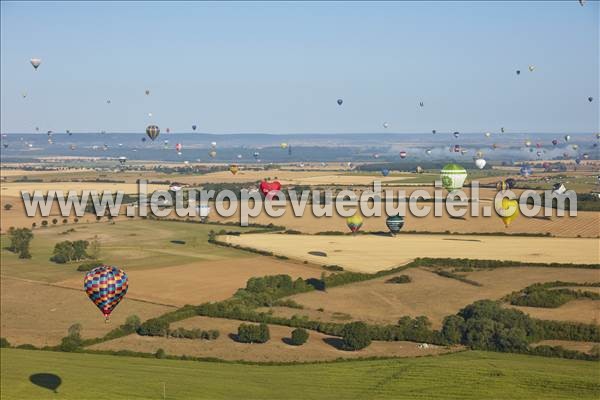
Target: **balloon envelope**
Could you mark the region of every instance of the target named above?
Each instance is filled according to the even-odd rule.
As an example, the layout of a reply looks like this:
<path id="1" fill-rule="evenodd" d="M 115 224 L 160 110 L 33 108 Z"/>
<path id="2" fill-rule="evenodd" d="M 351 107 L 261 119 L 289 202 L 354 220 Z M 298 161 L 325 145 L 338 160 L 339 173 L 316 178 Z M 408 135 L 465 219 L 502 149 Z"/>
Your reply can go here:
<path id="1" fill-rule="evenodd" d="M 36 71 L 38 67 L 39 67 L 41 63 L 41 59 L 37 58 L 31 58 L 30 61 L 31 65 L 33 66 Z"/>
<path id="2" fill-rule="evenodd" d="M 389 230 L 394 234 L 398 233 L 402 228 L 404 224 L 404 219 L 403 217 L 399 215 L 394 215 L 396 216 L 389 216 L 386 220 L 386 224 Z"/>
<path id="3" fill-rule="evenodd" d="M 455 164 L 446 164 L 440 172 L 443 187 L 447 190 L 450 191 L 456 190 L 462 188 L 467 176 L 467 173 L 465 169 L 459 165 Z"/>
<path id="4" fill-rule="evenodd" d="M 475 160 L 475 164 L 479 169 L 483 169 L 484 168 L 486 164 L 486 160 L 482 158 L 479 158 Z"/>
<path id="5" fill-rule="evenodd" d="M 116 267 L 104 265 L 102 265 L 86 273 L 84 280 L 84 289 L 90 299 L 100 310 L 107 319 L 115 308 L 123 298 L 127 292 L 128 286 L 128 278 L 125 272 Z"/>
<path id="6" fill-rule="evenodd" d="M 160 130 L 158 126 L 154 125 L 149 125 L 146 129 L 146 133 L 149 138 L 153 141 L 157 138 L 160 132 Z"/>
<path id="7" fill-rule="evenodd" d="M 352 216 L 347 218 L 346 223 L 348 227 L 352 233 L 355 233 L 362 227 L 363 223 L 363 218 L 357 213 Z"/>

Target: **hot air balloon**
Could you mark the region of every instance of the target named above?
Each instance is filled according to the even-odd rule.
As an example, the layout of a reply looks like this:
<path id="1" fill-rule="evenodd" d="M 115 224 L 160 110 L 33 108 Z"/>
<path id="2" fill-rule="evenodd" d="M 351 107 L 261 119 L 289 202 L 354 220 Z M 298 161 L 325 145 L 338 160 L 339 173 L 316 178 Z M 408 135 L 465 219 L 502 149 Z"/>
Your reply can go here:
<path id="1" fill-rule="evenodd" d="M 170 133 L 170 128 L 166 128 L 166 133 Z"/>
<path id="2" fill-rule="evenodd" d="M 124 164 L 127 160 L 127 158 L 123 156 L 120 156 L 118 159 L 118 161 L 122 164 Z"/>
<path id="3" fill-rule="evenodd" d="M 588 101 L 591 102 L 593 101 L 593 97 L 588 97 Z"/>
<path id="4" fill-rule="evenodd" d="M 153 115 L 152 112 L 149 112 L 148 115 L 149 118 L 152 118 Z"/>
<path id="5" fill-rule="evenodd" d="M 575 161 L 578 166 L 581 162 L 581 160 L 578 156 L 575 160 Z"/>
<path id="6" fill-rule="evenodd" d="M 490 132 L 487 132 L 483 135 L 486 135 L 484 136 L 489 138 L 491 135 L 491 133 Z"/>
<path id="7" fill-rule="evenodd" d="M 519 174 L 524 177 L 529 177 L 532 173 L 533 172 L 531 166 L 527 165 L 523 165 L 520 169 Z"/>
<path id="8" fill-rule="evenodd" d="M 210 150 L 212 151 L 209 151 L 208 155 L 212 158 L 215 158 L 217 154 L 218 153 L 214 150 Z"/>
<path id="9" fill-rule="evenodd" d="M 37 58 L 31 58 L 30 61 L 31 65 L 33 66 L 35 70 L 37 70 L 41 63 L 41 59 Z"/>
<path id="10" fill-rule="evenodd" d="M 26 98 L 27 97 L 27 93 L 25 92 L 23 92 L 22 95 L 23 98 Z"/>
<path id="11" fill-rule="evenodd" d="M 389 126 L 389 123 L 388 122 L 384 122 L 383 125 L 383 126 L 386 130 Z"/>
<path id="12" fill-rule="evenodd" d="M 554 184 L 552 189 L 553 193 L 561 195 L 565 193 L 567 189 L 566 188 L 562 183 L 559 182 Z"/>
<path id="13" fill-rule="evenodd" d="M 571 137 L 570 135 L 565 135 L 564 138 L 565 142 L 566 142 L 570 141 Z"/>
<path id="14" fill-rule="evenodd" d="M 432 131 L 432 134 L 436 134 L 437 132 L 434 128 Z"/>
<path id="15" fill-rule="evenodd" d="M 407 156 L 407 152 L 405 151 L 401 151 L 399 154 L 399 155 L 401 159 L 405 159 Z"/>
<path id="16" fill-rule="evenodd" d="M 149 138 L 153 141 L 159 136 L 160 130 L 158 126 L 154 125 L 149 125 L 146 129 L 146 133 Z"/>
<path id="17" fill-rule="evenodd" d="M 282 149 L 286 149 L 288 148 L 288 144 L 284 142 L 283 141 L 280 145 L 281 150 Z"/>
<path id="18" fill-rule="evenodd" d="M 520 70 L 516 70 L 516 74 L 519 75 L 520 75 L 521 71 Z"/>
<path id="19" fill-rule="evenodd" d="M 260 153 L 258 152 L 254 152 L 253 155 L 254 158 L 257 159 L 260 157 Z"/>
<path id="20" fill-rule="evenodd" d="M 146 137 L 142 137 L 141 140 L 142 142 L 146 142 L 147 138 L 146 140 Z"/>
<path id="21" fill-rule="evenodd" d="M 230 164 L 229 171 L 234 175 L 238 174 L 239 168 L 236 164 L 232 164 L 231 166 Z"/>
<path id="22" fill-rule="evenodd" d="M 271 199 L 275 194 L 276 193 L 281 190 L 281 185 L 279 181 L 275 181 L 269 182 L 265 180 L 260 182 L 259 188 L 262 193 L 267 199 Z"/>
<path id="23" fill-rule="evenodd" d="M 479 169 L 483 169 L 484 168 L 486 164 L 486 160 L 482 158 L 478 158 L 475 160 L 475 164 Z"/>
<path id="24" fill-rule="evenodd" d="M 454 137 L 457 138 L 460 136 L 460 133 L 457 131 L 453 133 Z"/>
<path id="25" fill-rule="evenodd" d="M 420 101 L 422 102 L 419 102 L 419 106 L 422 107 L 424 107 L 424 102 Z"/>
<path id="26" fill-rule="evenodd" d="M 8 148 L 9 144 L 5 143 L 4 145 L 3 143 L 4 148 Z"/>
<path id="27" fill-rule="evenodd" d="M 346 219 L 346 223 L 348 227 L 353 234 L 356 234 L 363 224 L 363 218 L 360 216 L 361 215 L 357 213 L 352 216 Z"/>
<path id="28" fill-rule="evenodd" d="M 107 322 L 111 313 L 123 298 L 127 292 L 128 286 L 128 278 L 125 272 L 116 267 L 112 266 L 103 265 L 93 269 L 86 273 L 84 280 L 84 289 L 89 297 L 100 310 L 103 314 Z"/>
<path id="29" fill-rule="evenodd" d="M 69 147 L 71 151 L 72 149 L 72 151 L 76 149 L 76 146 L 73 144 L 72 143 Z"/>
<path id="30" fill-rule="evenodd" d="M 212 148 L 216 148 L 217 144 L 215 141 L 212 141 L 210 144 L 210 145 Z"/>
<path id="31" fill-rule="evenodd" d="M 589 154 L 587 153 L 583 153 L 582 157 L 586 160 L 589 159 Z"/>
<path id="32" fill-rule="evenodd" d="M 337 102 L 337 103 L 340 107 L 343 103 L 343 99 L 338 99 Z"/>
<path id="33" fill-rule="evenodd" d="M 150 90 L 146 89 L 145 91 L 145 95 L 150 95 Z"/>
<path id="34" fill-rule="evenodd" d="M 195 131 L 197 127 L 196 125 L 192 125 L 192 129 Z"/>
<path id="35" fill-rule="evenodd" d="M 506 228 L 510 225 L 513 220 L 519 215 L 519 204 L 517 200 L 511 200 L 507 198 L 503 198 L 501 202 L 497 202 L 496 206 L 496 210 L 498 213 Z"/>
<path id="36" fill-rule="evenodd" d="M 242 154 L 238 154 L 236 157 L 239 159 L 242 159 Z"/>
<path id="37" fill-rule="evenodd" d="M 466 179 L 467 175 L 466 170 L 462 167 L 456 164 L 446 164 L 440 172 L 441 179 L 442 181 L 442 185 L 446 190 L 451 191 L 461 189 Z"/>
<path id="38" fill-rule="evenodd" d="M 70 136 L 72 136 L 72 132 L 71 134 L 70 130 L 66 130 L 66 133 Z"/>
<path id="39" fill-rule="evenodd" d="M 532 144 L 533 143 L 529 140 L 526 140 L 524 143 L 526 147 L 530 147 Z"/>
<path id="40" fill-rule="evenodd" d="M 182 145 L 181 143 L 177 143 L 175 147 L 176 151 L 179 152 L 182 150 Z"/>
<path id="41" fill-rule="evenodd" d="M 579 146 L 578 144 L 574 144 L 571 146 L 573 150 L 577 151 L 579 147 Z"/>
<path id="42" fill-rule="evenodd" d="M 373 156 L 373 158 L 377 159 L 381 156 L 377 153 L 374 153 Z"/>
<path id="43" fill-rule="evenodd" d="M 505 133 L 505 128 L 503 127 L 501 127 L 501 132 L 504 133 Z"/>
<path id="44" fill-rule="evenodd" d="M 420 166 L 416 166 L 415 169 L 415 173 L 420 174 L 422 174 L 424 171 L 422 167 Z"/>
<path id="45" fill-rule="evenodd" d="M 400 232 L 404 224 L 404 219 L 400 214 L 393 216 L 388 216 L 386 220 L 386 224 L 391 233 L 394 235 Z"/>
<path id="46" fill-rule="evenodd" d="M 111 104 L 111 100 L 109 99 L 107 100 L 106 101 L 107 104 Z"/>
<path id="47" fill-rule="evenodd" d="M 552 143 L 555 147 L 558 143 L 558 140 L 557 139 L 553 139 L 552 142 Z"/>
<path id="48" fill-rule="evenodd" d="M 430 149 L 426 149 L 426 151 L 425 151 L 427 155 L 431 155 L 432 154 L 432 150 Z"/>
<path id="49" fill-rule="evenodd" d="M 381 170 L 381 174 L 385 177 L 389 176 L 390 170 L 386 168 L 382 168 Z"/>
<path id="50" fill-rule="evenodd" d="M 456 153 L 461 152 L 461 146 L 457 144 L 452 147 L 452 151 Z"/>

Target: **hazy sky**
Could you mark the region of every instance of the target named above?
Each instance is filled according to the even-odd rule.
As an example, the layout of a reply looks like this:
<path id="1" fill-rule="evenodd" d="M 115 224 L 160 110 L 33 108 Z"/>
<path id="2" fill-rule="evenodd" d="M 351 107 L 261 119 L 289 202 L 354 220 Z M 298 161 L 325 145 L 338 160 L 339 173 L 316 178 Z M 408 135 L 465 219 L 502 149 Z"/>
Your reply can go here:
<path id="1" fill-rule="evenodd" d="M 494 2 L 272 3 L 99 3 L 1 2 L 1 132 L 33 132 L 37 125 L 42 133 L 48 130 L 142 132 L 150 121 L 176 132 L 191 131 L 191 124 L 198 124 L 198 132 L 226 133 L 239 132 L 285 133 L 299 132 L 383 132 L 382 122 L 389 122 L 388 132 L 498 131 L 502 125 L 509 132 L 594 132 L 599 130 L 599 3 L 589 0 L 583 8 L 576 0 L 546 2 Z M 36 73 L 28 61 L 32 56 L 44 60 Z M 336 105 L 337 98 L 345 99 L 342 108 Z M 143 95 L 146 88 L 151 89 L 151 96 Z M 535 72 L 527 71 L 530 64 L 535 66 Z"/>

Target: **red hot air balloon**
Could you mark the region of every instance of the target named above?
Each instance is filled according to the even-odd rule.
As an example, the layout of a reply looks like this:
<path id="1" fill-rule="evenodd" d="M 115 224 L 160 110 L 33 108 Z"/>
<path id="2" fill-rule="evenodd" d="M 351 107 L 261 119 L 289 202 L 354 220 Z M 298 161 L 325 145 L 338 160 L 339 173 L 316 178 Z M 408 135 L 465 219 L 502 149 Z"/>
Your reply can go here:
<path id="1" fill-rule="evenodd" d="M 182 150 L 182 145 L 181 143 L 177 143 L 175 147 L 176 151 L 179 152 Z"/>
<path id="2" fill-rule="evenodd" d="M 281 185 L 279 181 L 275 181 L 269 182 L 265 181 L 261 181 L 260 186 L 260 190 L 267 199 L 271 199 L 275 194 L 276 193 L 281 190 Z"/>

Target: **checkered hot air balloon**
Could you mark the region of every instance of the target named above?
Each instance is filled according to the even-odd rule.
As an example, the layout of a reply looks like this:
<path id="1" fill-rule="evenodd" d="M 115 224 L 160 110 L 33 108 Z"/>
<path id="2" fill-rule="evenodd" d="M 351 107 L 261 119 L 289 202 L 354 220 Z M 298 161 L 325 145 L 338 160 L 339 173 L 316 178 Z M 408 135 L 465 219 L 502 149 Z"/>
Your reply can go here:
<path id="1" fill-rule="evenodd" d="M 125 272 L 116 267 L 103 265 L 93 269 L 87 273 L 84 279 L 84 288 L 88 296 L 100 310 L 103 314 L 107 322 L 111 313 L 116 307 L 126 294 L 128 287 L 128 278 Z"/>

